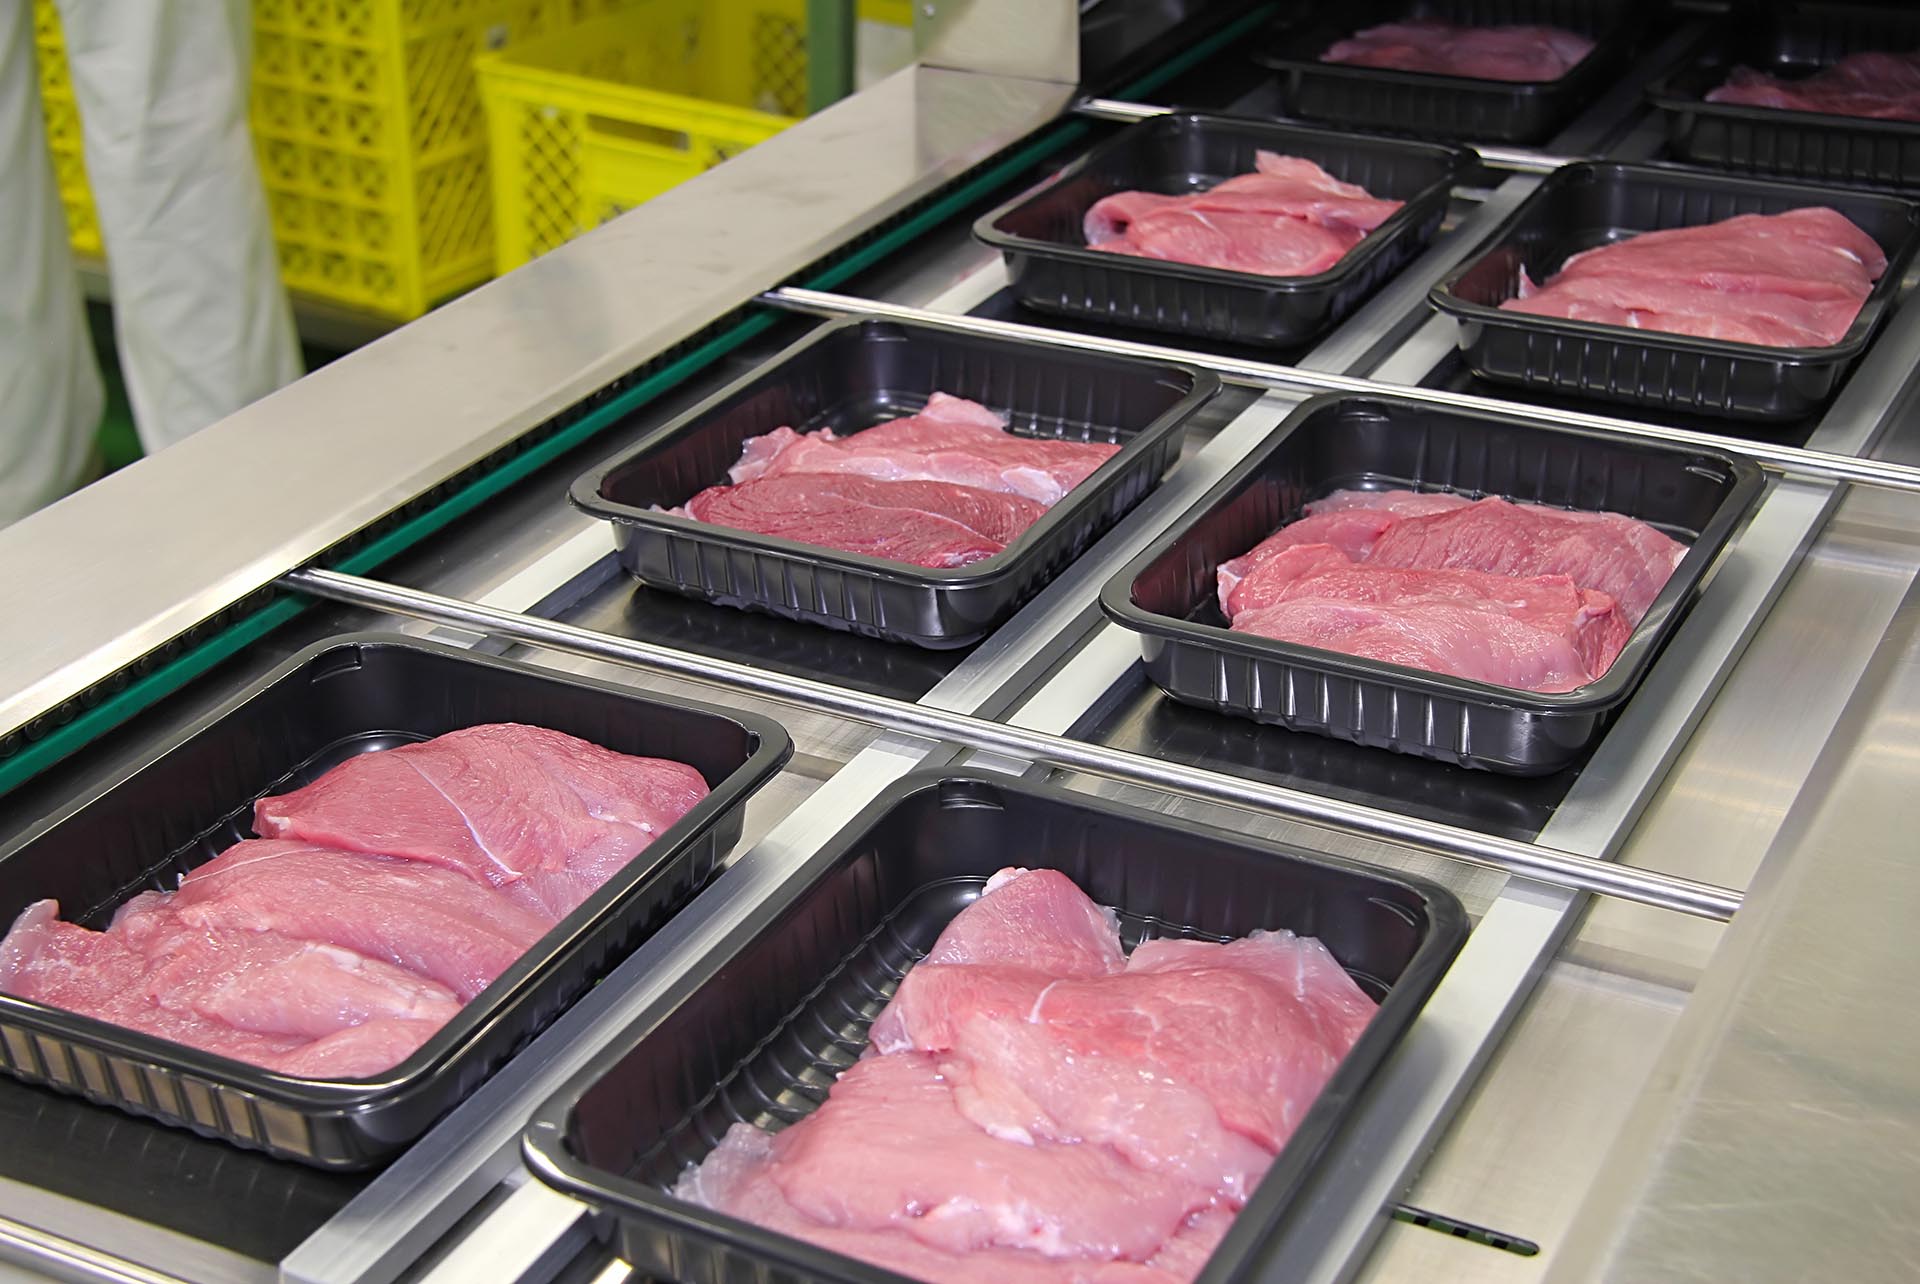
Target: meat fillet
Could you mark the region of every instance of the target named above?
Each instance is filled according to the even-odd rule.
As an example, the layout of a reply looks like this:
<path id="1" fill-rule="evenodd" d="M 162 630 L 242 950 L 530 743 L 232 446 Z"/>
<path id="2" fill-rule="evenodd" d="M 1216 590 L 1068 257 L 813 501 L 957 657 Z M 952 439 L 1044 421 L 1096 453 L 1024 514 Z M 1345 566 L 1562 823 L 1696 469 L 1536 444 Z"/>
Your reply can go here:
<path id="1" fill-rule="evenodd" d="M 1366 558 L 1368 566 L 1471 570 L 1518 577 L 1564 576 L 1583 589 L 1595 590 L 1613 599 L 1629 625 L 1638 625 L 1684 556 L 1685 546 L 1645 523 L 1613 513 L 1577 513 L 1490 497 L 1447 511 L 1397 520 L 1381 535 Z"/>
<path id="2" fill-rule="evenodd" d="M 1045 512 L 1043 504 L 1017 495 L 936 481 L 887 481 L 856 475 L 788 473 L 762 477 L 738 485 L 710 488 L 689 500 L 686 514 L 705 522 L 858 554 L 933 568 L 957 568 L 1000 554 Z"/>
<path id="3" fill-rule="evenodd" d="M 976 900 L 952 920 L 873 1026 L 873 1047 L 838 1079 L 823 1106 L 775 1136 L 739 1123 L 672 1190 L 677 1197 L 935 1284 L 1186 1284 L 1200 1272 L 1279 1149 L 1372 1016 L 1374 1005 L 1318 941 L 1262 930 L 1235 941 L 1149 940 L 1123 955 L 1116 919 L 1057 871 L 1007 868 L 996 874 Z"/>
<path id="4" fill-rule="evenodd" d="M 1519 295 L 1499 305 L 1510 311 L 1767 346 L 1830 347 L 1844 337 L 1888 262 L 1879 244 L 1839 212 L 1825 207 L 1807 207 L 1773 215 L 1744 215 L 1710 224 L 1648 232 L 1572 256 L 1541 286 L 1523 277 Z"/>
<path id="5" fill-rule="evenodd" d="M 684 1174 L 672 1192 L 678 1198 L 740 1218 L 819 1246 L 933 1284 L 1174 1284 L 1191 1280 L 1204 1260 L 1213 1223 L 1194 1220 L 1202 1229 L 1182 1228 L 1149 1265 L 1120 1261 L 1048 1258 L 1033 1251 L 988 1248 L 957 1252 L 934 1247 L 900 1229 L 861 1231 L 823 1224 L 802 1214 L 788 1201 L 769 1173 L 776 1138 L 746 1123 L 735 1124 L 704 1161 Z"/>
<path id="6" fill-rule="evenodd" d="M 421 862 L 343 852 L 294 841 L 256 840 L 240 843 L 188 874 L 172 902 L 181 921 L 205 930 L 271 932 L 335 945 L 389 962 L 441 984 L 465 1000 L 473 998 L 547 932 L 552 921 L 449 869 Z"/>
<path id="7" fill-rule="evenodd" d="M 1230 1143 L 1228 1133 L 1252 1142 L 1269 1156 L 1283 1144 L 1372 1013 L 1373 1005 L 1319 943 L 1283 933 L 1257 933 L 1227 946 L 1196 942 L 1150 943 L 1137 949 L 1125 972 L 1103 977 L 1054 979 L 1005 967 L 926 965 L 909 972 L 889 1008 L 914 1050 L 958 1056 L 984 1075 L 971 1102 L 975 1121 L 1009 1136 L 1105 1142 L 1150 1172 L 1202 1176 L 1241 1198 L 1254 1178 L 1246 1147 Z"/>
<path id="8" fill-rule="evenodd" d="M 1546 82 L 1561 79 L 1591 53 L 1594 41 L 1578 33 L 1545 25 L 1467 27 L 1429 19 L 1413 19 L 1367 28 L 1329 47 L 1319 56 L 1322 62 L 1511 82 Z"/>
<path id="9" fill-rule="evenodd" d="M 1111 1149 L 1099 1145 L 1009 1144 L 980 1129 L 958 1112 L 951 1083 L 934 1057 L 903 1054 L 863 1059 L 843 1073 L 826 1102 L 803 1122 L 775 1136 L 767 1173 L 793 1208 L 820 1224 L 854 1230 L 903 1230 L 923 1244 L 953 1252 L 992 1247 L 1025 1249 L 1047 1257 L 1145 1261 L 1194 1213 L 1212 1203 L 1212 1191 L 1192 1183 L 1137 1171 Z"/>
<path id="10" fill-rule="evenodd" d="M 305 788 L 261 801 L 255 807 L 255 830 L 264 837 L 292 839 L 328 848 L 406 858 L 457 871 L 486 886 L 502 888 L 531 911 L 554 921 L 569 912 L 703 798 L 709 787 L 697 771 L 681 762 L 620 754 L 550 729 L 514 724 L 488 724 L 448 733 L 425 742 L 355 756 Z"/>
<path id="11" fill-rule="evenodd" d="M 1705 95 L 1708 102 L 1898 121 L 1920 121 L 1920 53 L 1862 52 L 1846 56 L 1833 65 L 1801 78 L 1780 77 L 1747 67 L 1736 67 L 1725 83 Z"/>
<path id="12" fill-rule="evenodd" d="M 1266 560 L 1231 593 L 1233 630 L 1526 690 L 1548 692 L 1574 690 L 1607 671 L 1627 641 L 1632 628 L 1607 594 L 1577 587 L 1567 576 L 1517 577 L 1470 570 L 1405 569 L 1356 562 L 1329 545 L 1293 545 Z"/>
<path id="13" fill-rule="evenodd" d="M 557 732 L 514 724 L 489 724 L 454 732 L 425 743 L 356 757 L 300 790 L 256 804 L 256 825 L 266 834 L 325 834 L 332 845 L 287 836 L 243 841 L 187 874 L 175 892 L 141 892 L 121 906 L 105 932 L 61 921 L 55 901 L 31 904 L 0 942 L 0 990 L 293 1076 L 336 1079 L 371 1078 L 405 1060 L 591 893 L 706 794 L 706 782 L 686 764 L 617 754 Z"/>
<path id="14" fill-rule="evenodd" d="M 942 482 L 973 489 L 1002 492 L 1050 507 L 1120 449 L 1113 444 L 1078 442 L 1014 435 L 1001 417 L 979 404 L 936 391 L 921 412 L 841 437 L 828 428 L 802 435 L 784 427 L 745 442 L 741 459 L 728 474 L 735 484 L 794 474 L 849 474 L 887 481 Z"/>
<path id="15" fill-rule="evenodd" d="M 1617 514 L 1575 511 L 1448 493 L 1340 491 L 1305 506 L 1306 514 L 1216 570 L 1216 589 L 1221 610 L 1236 631 L 1523 690 L 1563 693 L 1587 685 L 1608 670 L 1686 552 L 1684 546 L 1646 524 Z"/>
<path id="16" fill-rule="evenodd" d="M 1403 202 L 1371 196 L 1363 187 L 1338 180 L 1312 161 L 1260 150 L 1256 155 L 1256 172 L 1232 177 L 1202 193 L 1174 195 L 1129 191 L 1112 194 L 1095 203 L 1082 218 L 1086 244 L 1097 250 L 1263 275 L 1294 276 L 1319 274 L 1336 265 L 1362 238 L 1398 210 Z"/>

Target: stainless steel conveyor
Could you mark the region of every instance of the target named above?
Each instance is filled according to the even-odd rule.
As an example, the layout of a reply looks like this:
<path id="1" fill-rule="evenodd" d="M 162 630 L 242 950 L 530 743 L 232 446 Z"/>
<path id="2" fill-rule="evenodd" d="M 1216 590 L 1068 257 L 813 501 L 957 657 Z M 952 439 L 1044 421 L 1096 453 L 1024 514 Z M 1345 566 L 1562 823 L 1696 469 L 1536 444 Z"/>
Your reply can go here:
<path id="1" fill-rule="evenodd" d="M 922 7 L 924 62 L 0 537 L 0 836 L 114 773 L 307 641 L 352 629 L 396 630 L 769 713 L 792 729 L 799 753 L 749 810 L 746 834 L 722 877 L 422 1140 L 373 1175 L 313 1174 L 0 1079 L 0 1271 L 133 1281 L 622 1280 L 631 1274 L 593 1239 L 584 1207 L 537 1184 L 520 1165 L 517 1138 L 530 1111 L 628 1025 L 675 1002 L 745 916 L 791 900 L 807 857 L 887 784 L 913 768 L 967 761 L 1443 881 L 1476 919 L 1467 948 L 1279 1233 L 1274 1281 L 1790 1279 L 1812 1262 L 1865 1279 L 1904 1279 L 1911 1219 L 1860 1217 L 1861 1189 L 1837 1178 L 1797 1190 L 1744 1179 L 1758 1166 L 1870 1176 L 1885 1209 L 1912 1203 L 1920 1110 L 1894 978 L 1916 953 L 1898 923 L 1916 785 L 1913 610 L 1920 564 L 1920 431 L 1914 407 L 1920 309 L 1903 305 L 1823 415 L 1761 438 L 1581 404 L 1544 404 L 1472 381 L 1425 295 L 1565 157 L 1659 158 L 1665 138 L 1641 91 L 1699 42 L 1710 14 L 1684 8 L 1649 33 L 1630 72 L 1539 151 L 1488 147 L 1491 186 L 1460 189 L 1432 247 L 1344 323 L 1304 350 L 1251 354 L 1043 319 L 1010 303 L 1001 261 L 970 238 L 971 219 L 1126 122 L 1172 105 L 1262 114 L 1274 103 L 1241 47 L 1275 5 L 1157 5 L 1115 74 L 1080 64 L 1077 5 L 1029 0 L 933 0 Z M 1576 769 L 1518 782 L 1235 724 L 1171 705 L 1142 677 L 1137 642 L 1097 612 L 1098 588 L 1313 392 L 1389 389 L 1632 437 L 1738 446 L 1771 468 L 1768 491 L 1639 694 Z M 572 477 L 770 356 L 825 314 L 927 319 L 1062 348 L 1178 355 L 1229 380 L 1161 488 L 989 639 L 957 653 L 923 653 L 685 601 L 638 586 L 617 569 L 606 531 L 565 502 Z M 1760 1252 L 1777 1207 L 1807 1251 Z M 1870 1079 L 1836 1083 L 1838 1050 Z"/>

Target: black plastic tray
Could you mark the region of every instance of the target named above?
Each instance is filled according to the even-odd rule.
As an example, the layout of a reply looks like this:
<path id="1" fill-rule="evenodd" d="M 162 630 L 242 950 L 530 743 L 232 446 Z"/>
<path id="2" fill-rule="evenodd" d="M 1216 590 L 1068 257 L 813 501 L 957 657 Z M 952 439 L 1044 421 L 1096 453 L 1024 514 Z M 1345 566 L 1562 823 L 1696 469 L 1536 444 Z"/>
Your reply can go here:
<path id="1" fill-rule="evenodd" d="M 1225 939 L 1262 927 L 1318 936 L 1381 1007 L 1262 1180 L 1207 1270 L 1211 1281 L 1253 1280 L 1267 1267 L 1265 1238 L 1334 1132 L 1356 1111 L 1366 1084 L 1432 993 L 1468 933 L 1467 919 L 1454 896 L 1432 884 L 986 772 L 911 775 L 888 790 L 810 861 L 798 899 L 760 912 L 711 955 L 709 971 L 683 999 L 637 1024 L 535 1113 L 523 1149 L 535 1174 L 601 1211 L 596 1224 L 640 1274 L 692 1284 L 737 1280 L 891 1284 L 896 1275 L 673 1198 L 667 1190 L 737 1120 L 776 1130 L 809 1113 L 864 1047 L 867 1029 L 900 978 L 996 869 L 1011 862 L 1066 872 L 1098 903 L 1117 909 L 1128 946 L 1148 935 Z"/>
<path id="2" fill-rule="evenodd" d="M 852 319 L 824 326 L 774 359 L 577 480 L 570 494 L 575 506 L 612 523 L 618 556 L 627 571 L 653 587 L 870 636 L 937 649 L 968 645 L 992 631 L 1154 488 L 1178 456 L 1187 418 L 1219 390 L 1218 377 L 1198 369 L 1034 348 L 933 326 Z M 1124 445 L 1122 450 L 1054 505 L 1002 554 L 953 570 L 924 568 L 705 523 L 666 513 L 709 485 L 725 483 L 746 439 L 787 425 L 802 433 L 825 427 L 843 436 L 921 409 L 935 390 L 970 399 L 1007 416 L 1011 431 L 1021 435 Z"/>
<path id="3" fill-rule="evenodd" d="M 1759 467 L 1743 457 L 1631 442 L 1531 422 L 1521 413 L 1450 411 L 1410 399 L 1325 396 L 1302 403 L 1269 441 L 1223 478 L 1191 511 L 1104 586 L 1101 606 L 1111 618 L 1140 636 L 1148 676 L 1170 696 L 1188 704 L 1386 749 L 1519 775 L 1542 775 L 1572 763 L 1633 693 L 1764 486 Z M 1692 546 L 1604 676 L 1586 687 L 1558 695 L 1527 692 L 1230 631 L 1217 603 L 1215 570 L 1300 515 L 1306 502 L 1342 488 L 1444 490 L 1588 510 L 1607 510 L 1638 518 Z"/>
<path id="4" fill-rule="evenodd" d="M 0 924 L 10 925 L 27 903 L 57 896 L 64 918 L 102 929 L 118 906 L 142 890 L 171 890 L 181 875 L 250 836 L 253 801 L 301 786 L 353 755 L 485 722 L 518 721 L 568 732 L 620 752 L 677 759 L 700 770 L 712 792 L 508 969 L 410 1057 L 377 1079 L 346 1081 L 291 1077 L 13 996 L 0 995 L 0 1070 L 99 1102 L 323 1168 L 370 1167 L 409 1143 L 461 1100 L 700 889 L 741 834 L 743 804 L 792 754 L 786 731 L 770 720 L 402 637 L 368 634 L 330 640 L 308 649 L 183 733 L 143 766 L 0 848 Z"/>
<path id="5" fill-rule="evenodd" d="M 1823 405 L 1884 320 L 1915 250 L 1920 229 L 1920 206 L 1889 195 L 1692 171 L 1670 166 L 1585 162 L 1563 167 L 1550 175 L 1489 240 L 1489 247 L 1432 289 L 1431 303 L 1460 320 L 1459 345 L 1468 367 L 1481 379 L 1644 407 L 1771 422 L 1802 418 Z M 1817 205 L 1833 207 L 1859 226 L 1885 250 L 1889 264 L 1841 341 L 1828 347 L 1771 347 L 1503 311 L 1497 305 L 1518 294 L 1521 270 L 1542 284 L 1573 254 L 1641 232 L 1710 223 L 1745 214 L 1771 214 Z"/>
<path id="6" fill-rule="evenodd" d="M 1726 82 L 1735 67 L 1744 66 L 1792 79 L 1806 76 L 1859 51 L 1906 52 L 1920 47 L 1920 9 L 1910 5 L 1779 3 L 1739 14 L 1691 65 L 1648 88 L 1649 100 L 1667 114 L 1670 152 L 1679 160 L 1727 169 L 1825 182 L 1896 188 L 1920 187 L 1920 123 L 1859 118 L 1826 113 L 1707 102 L 1706 95 Z"/>
<path id="7" fill-rule="evenodd" d="M 1472 153 L 1435 144 L 1358 136 L 1305 127 L 1197 114 L 1173 114 L 1132 125 L 1036 188 L 977 221 L 974 234 L 1005 257 L 1011 288 L 1021 303 L 1036 310 L 1246 344 L 1285 346 L 1305 343 L 1345 317 L 1422 251 L 1445 217 L 1452 186 L 1478 165 Z M 1343 181 L 1359 184 L 1375 196 L 1407 203 L 1327 271 L 1308 276 L 1273 277 L 1101 252 L 1087 248 L 1081 222 L 1091 205 L 1117 191 L 1144 190 L 1177 195 L 1200 191 L 1255 168 L 1255 152 L 1265 149 L 1312 160 Z"/>
<path id="8" fill-rule="evenodd" d="M 1308 18 L 1276 24 L 1254 48 L 1259 64 L 1282 74 L 1283 109 L 1291 116 L 1365 129 L 1370 128 L 1476 142 L 1539 143 L 1551 137 L 1604 89 L 1625 61 L 1637 34 L 1633 20 L 1646 8 L 1642 0 L 1351 0 L 1338 6 L 1301 6 Z M 1470 26 L 1544 24 L 1578 32 L 1596 41 L 1592 52 L 1557 81 L 1509 82 L 1320 62 L 1320 55 L 1339 40 L 1380 23 L 1415 17 L 1432 18 Z"/>

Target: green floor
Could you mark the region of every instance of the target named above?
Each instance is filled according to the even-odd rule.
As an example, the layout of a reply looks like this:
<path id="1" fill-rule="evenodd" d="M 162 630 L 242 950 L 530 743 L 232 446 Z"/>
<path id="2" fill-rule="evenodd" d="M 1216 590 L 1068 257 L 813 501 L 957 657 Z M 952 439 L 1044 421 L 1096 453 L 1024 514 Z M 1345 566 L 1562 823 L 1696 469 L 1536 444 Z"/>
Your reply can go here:
<path id="1" fill-rule="evenodd" d="M 88 316 L 96 354 L 101 367 L 106 394 L 106 405 L 98 435 L 102 455 L 108 472 L 139 460 L 143 454 L 135 427 L 122 373 L 118 362 L 110 308 L 103 303 L 93 302 L 88 305 Z M 312 370 L 342 355 L 339 351 L 304 345 L 303 352 L 306 368 Z"/>

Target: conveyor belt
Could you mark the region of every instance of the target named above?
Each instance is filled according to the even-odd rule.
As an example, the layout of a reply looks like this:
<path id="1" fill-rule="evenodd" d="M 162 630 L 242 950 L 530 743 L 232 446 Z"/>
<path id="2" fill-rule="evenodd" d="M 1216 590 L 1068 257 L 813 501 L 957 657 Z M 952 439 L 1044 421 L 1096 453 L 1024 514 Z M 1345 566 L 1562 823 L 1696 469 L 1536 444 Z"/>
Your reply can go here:
<path id="1" fill-rule="evenodd" d="M 1509 781 L 1223 720 L 1173 706 L 1144 683 L 1125 638 L 1090 609 L 1092 589 L 1250 444 L 1272 428 L 1299 394 L 1235 392 L 1197 432 L 1181 467 L 1164 489 L 988 643 L 954 654 L 926 653 L 742 615 L 638 588 L 613 567 L 603 533 L 564 502 L 565 483 L 588 465 L 764 357 L 807 321 L 768 308 L 744 314 L 747 331 L 671 366 L 623 395 L 593 432 L 558 440 L 517 463 L 497 483 L 419 517 L 349 569 L 614 637 L 643 639 L 702 656 L 1284 786 L 1410 819 L 1589 856 L 1628 855 L 1693 879 L 1742 885 L 1751 865 L 1715 864 L 1711 843 L 1667 842 L 1644 852 L 1628 841 L 1643 813 L 1688 835 L 1705 827 L 1701 790 L 1761 811 L 1785 804 L 1803 777 L 1790 735 L 1823 736 L 1864 656 L 1831 645 L 1812 709 L 1778 706 L 1768 688 L 1791 673 L 1784 642 L 1799 638 L 1834 607 L 1808 595 L 1823 584 L 1853 585 L 1849 608 L 1865 628 L 1896 599 L 1913 570 L 1857 572 L 1837 538 L 1818 534 L 1839 499 L 1832 485 L 1780 482 L 1649 682 L 1593 757 L 1574 770 L 1538 781 Z M 386 1280 L 444 1254 L 447 1279 L 478 1261 L 543 1280 L 562 1266 L 572 1278 L 608 1265 L 585 1247 L 577 1205 L 516 1186 L 515 1134 L 529 1109 L 615 1031 L 670 1002 L 704 950 L 749 910 L 794 894 L 793 870 L 818 843 L 894 774 L 958 756 L 953 747 L 876 736 L 867 730 L 777 701 L 759 703 L 795 730 L 801 753 L 759 804 L 730 873 L 412 1151 L 368 1177 L 337 1179 L 253 1157 L 18 1084 L 0 1082 L 0 1119 L 14 1118 L 46 1152 L 0 1157 L 0 1180 L 43 1194 L 66 1213 L 101 1208 L 91 1241 L 83 1217 L 42 1228 L 191 1276 L 195 1264 L 328 1284 Z M 1445 864 L 1407 848 L 1060 772 L 1059 778 L 1092 789 L 1449 881 L 1481 920 L 1469 950 L 1412 1044 L 1419 1064 L 1391 1068 L 1344 1161 L 1302 1202 L 1283 1248 L 1287 1279 L 1343 1279 L 1361 1268 L 1368 1247 L 1385 1232 L 1375 1271 L 1417 1260 L 1430 1275 L 1512 1272 L 1525 1259 L 1452 1259 L 1436 1270 L 1409 1237 L 1429 1230 L 1380 1222 L 1490 1061 L 1517 1013 L 1527 1038 L 1541 1038 L 1527 993 L 1544 969 L 1550 1012 L 1615 1011 L 1577 995 L 1564 962 L 1551 962 L 1576 928 L 1580 897 Z M 971 241 L 966 226 L 977 215 L 1112 126 L 1071 121 L 808 283 L 864 301 L 1045 326 L 1082 339 L 1139 338 L 1206 357 L 1500 397 L 1456 368 L 1447 327 L 1427 320 L 1423 283 L 1435 279 L 1519 200 L 1532 181 L 1522 176 L 1459 201 L 1447 234 L 1365 310 L 1309 350 L 1234 352 L 1022 315 L 1006 296 L 998 261 Z M 0 821 L 14 823 L 138 754 L 138 743 L 191 716 L 276 653 L 336 629 L 397 624 L 370 611 L 319 605 L 264 643 L 240 634 L 174 697 L 0 803 Z M 1909 398 L 1920 320 L 1900 316 L 1821 422 L 1796 426 L 1774 444 L 1850 457 L 1867 451 Z M 1715 940 L 1656 910 L 1657 928 L 1610 903 L 1587 924 L 1594 949 L 1642 949 L 1651 967 L 1679 969 L 1658 982 L 1662 1002 L 1679 1004 L 1684 965 L 1665 954 L 1666 943 Z M 1561 1207 L 1472 1206 L 1471 1184 L 1430 1166 L 1418 1201 L 1430 1208 L 1551 1245 Z M 1549 149 L 1644 154 L 1651 137 L 1631 83 L 1595 106 Z M 1269 89 L 1232 50 L 1198 63 L 1158 100 L 1198 106 L 1257 107 Z M 547 652 L 525 653 L 653 689 L 682 689 L 681 681 Z M 1767 745 L 1752 760 L 1776 773 L 1727 779 L 1730 747 L 1746 737 Z M 1582 1077 L 1597 1119 L 1632 1085 Z M 242 1229 L 196 1210 L 241 1201 L 263 1213 Z M 1686 32 L 1653 49 L 1638 71 L 1645 78 L 1687 41 Z M 87 1157 L 114 1156 L 116 1181 L 89 1184 Z M 123 1231 L 142 1223 L 172 1227 L 143 1248 Z M 1671 1016 L 1643 1016 L 1633 1029 L 1663 1031 Z M 1448 1251 L 1498 1254 L 1463 1240 Z"/>

